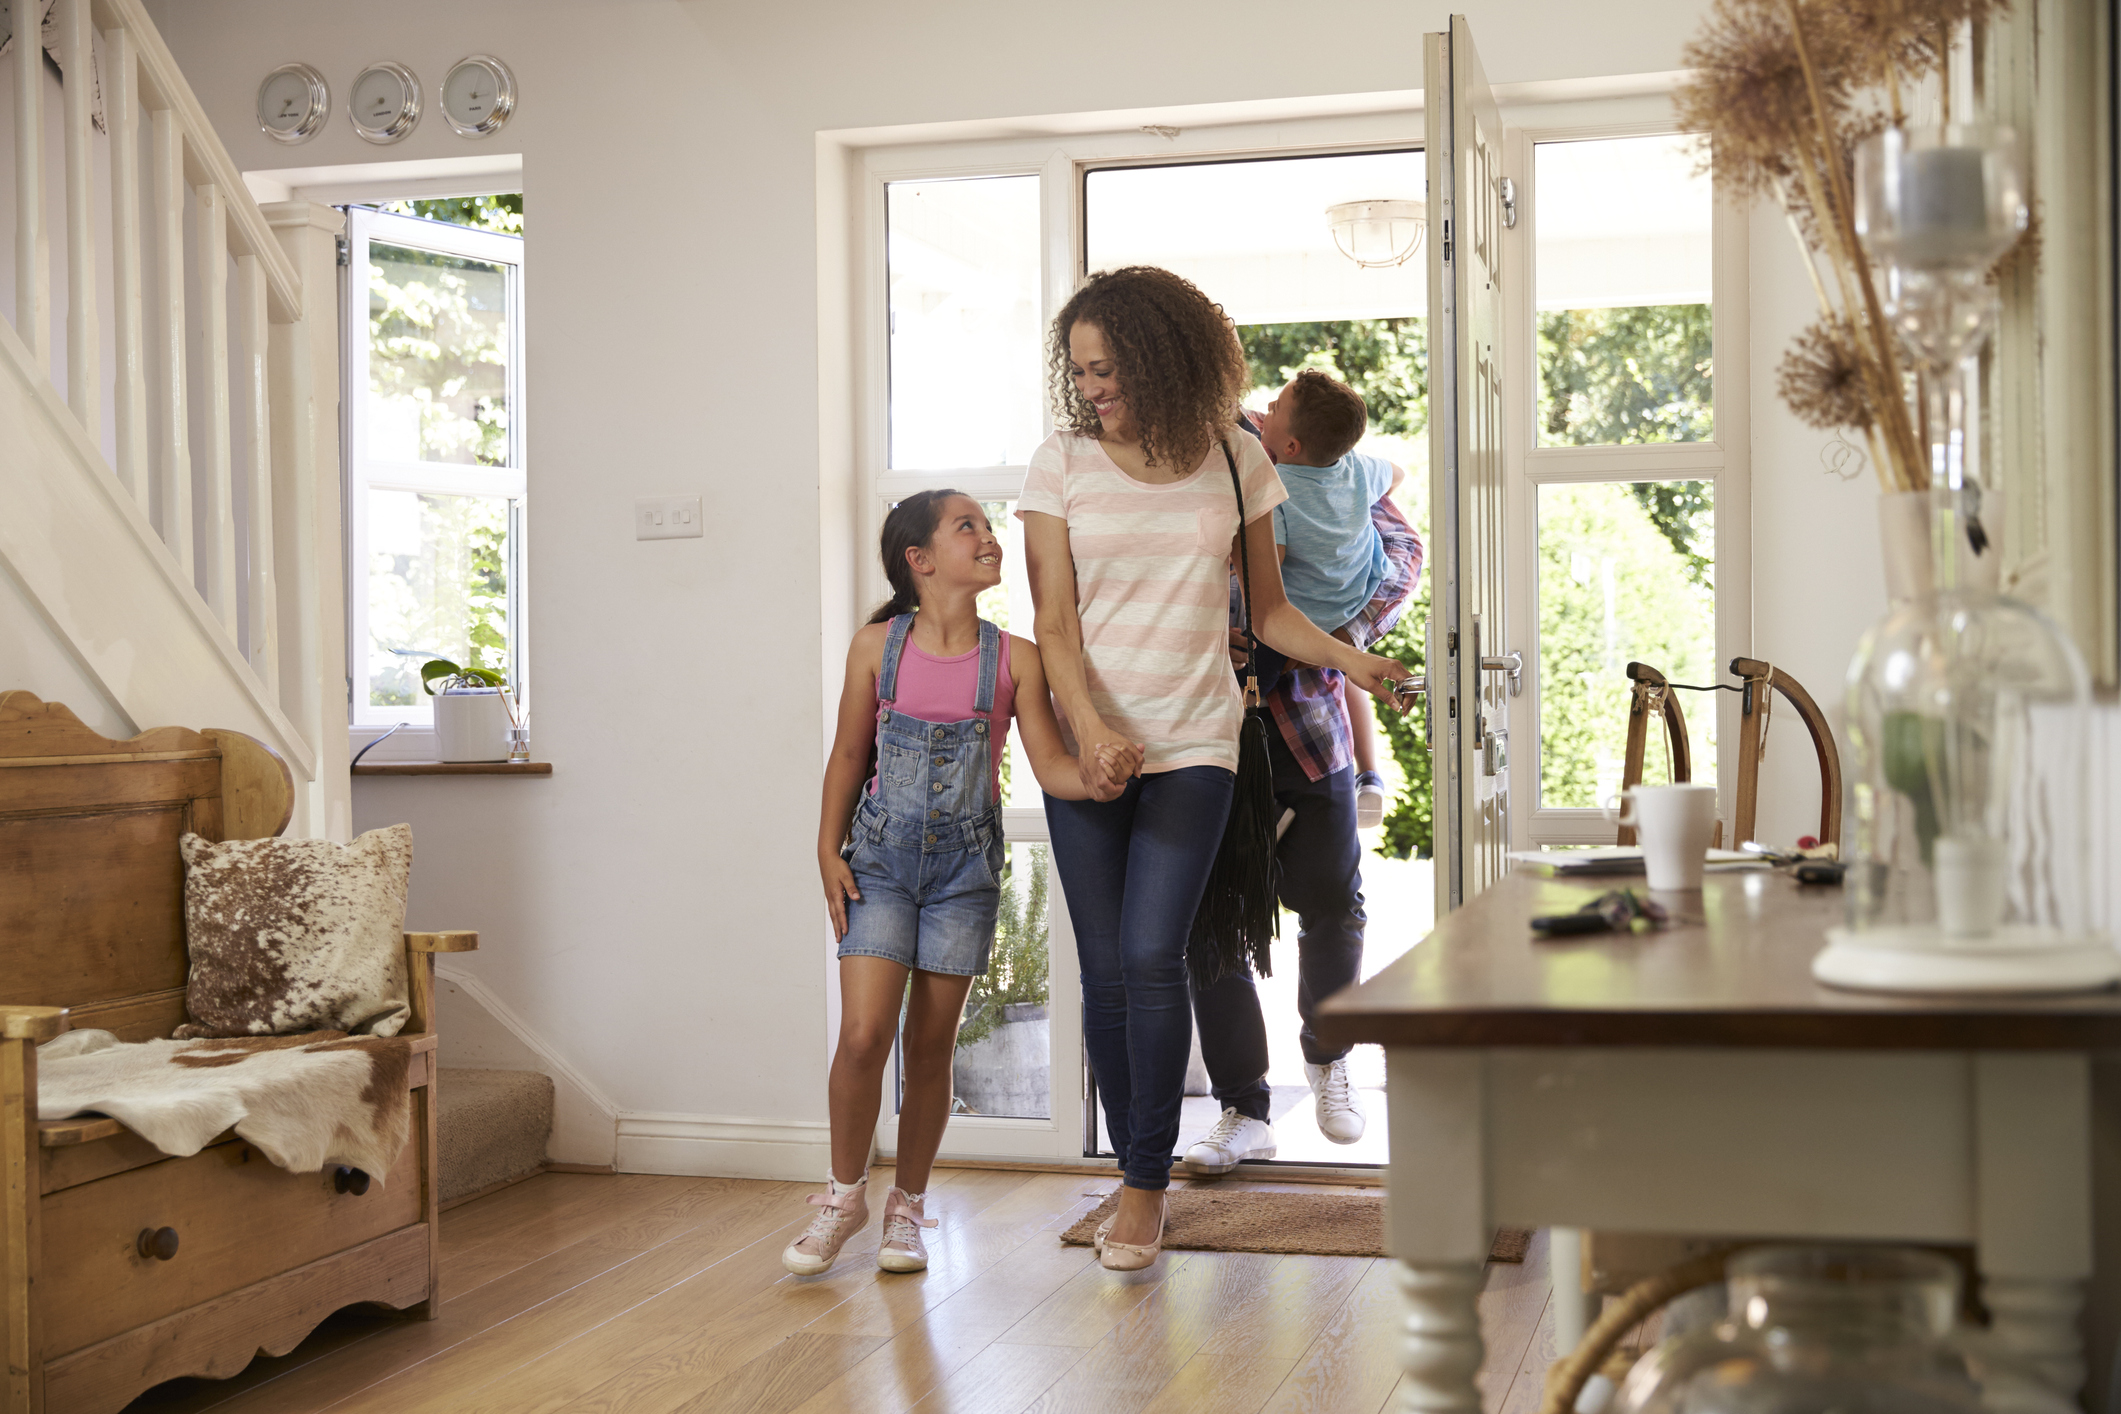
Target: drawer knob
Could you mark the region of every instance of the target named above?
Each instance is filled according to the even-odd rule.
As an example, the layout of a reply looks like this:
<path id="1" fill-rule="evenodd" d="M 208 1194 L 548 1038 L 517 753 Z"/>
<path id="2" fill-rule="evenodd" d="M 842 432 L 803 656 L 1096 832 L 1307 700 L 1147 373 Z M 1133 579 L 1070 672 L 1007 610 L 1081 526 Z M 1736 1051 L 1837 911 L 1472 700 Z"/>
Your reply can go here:
<path id="1" fill-rule="evenodd" d="M 142 1258 L 150 1258 L 166 1262 L 174 1258 L 179 1250 L 179 1235 L 175 1229 L 166 1226 L 156 1229 L 142 1229 L 136 1240 L 136 1249 Z"/>
<path id="2" fill-rule="evenodd" d="M 371 1177 L 367 1172 L 347 1166 L 337 1166 L 333 1176 L 333 1186 L 336 1192 L 343 1195 L 348 1194 L 355 1196 L 365 1195 L 371 1185 Z"/>

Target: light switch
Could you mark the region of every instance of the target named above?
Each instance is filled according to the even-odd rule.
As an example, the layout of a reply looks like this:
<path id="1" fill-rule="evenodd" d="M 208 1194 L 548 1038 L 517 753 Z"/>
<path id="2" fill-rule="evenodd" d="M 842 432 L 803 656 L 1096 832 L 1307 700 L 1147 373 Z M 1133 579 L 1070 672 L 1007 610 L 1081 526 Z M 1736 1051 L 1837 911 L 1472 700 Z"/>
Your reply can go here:
<path id="1" fill-rule="evenodd" d="M 699 537 L 703 536 L 701 498 L 694 496 L 641 499 L 636 502 L 636 539 L 641 540 Z"/>

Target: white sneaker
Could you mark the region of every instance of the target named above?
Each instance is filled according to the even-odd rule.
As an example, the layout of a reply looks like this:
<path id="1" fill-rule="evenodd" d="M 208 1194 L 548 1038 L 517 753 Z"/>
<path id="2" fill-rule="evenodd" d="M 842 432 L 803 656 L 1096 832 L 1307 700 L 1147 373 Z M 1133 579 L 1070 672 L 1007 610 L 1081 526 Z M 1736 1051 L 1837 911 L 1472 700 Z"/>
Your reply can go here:
<path id="1" fill-rule="evenodd" d="M 1233 1108 L 1227 1108 L 1210 1132 L 1186 1151 L 1186 1162 L 1203 1171 L 1214 1175 L 1230 1172 L 1242 1161 L 1250 1159 L 1272 1159 L 1278 1150 L 1272 1125 L 1244 1116 Z"/>
<path id="2" fill-rule="evenodd" d="M 1361 772 L 1356 779 L 1356 821 L 1359 831 L 1375 828 L 1382 824 L 1387 803 L 1385 787 L 1381 776 L 1375 772 Z"/>
<path id="3" fill-rule="evenodd" d="M 1338 1144 L 1351 1144 L 1364 1135 L 1366 1121 L 1353 1096 L 1347 1073 L 1347 1061 L 1344 1057 L 1321 1067 L 1305 1062 L 1304 1070 L 1315 1096 L 1316 1117 L 1319 1130 L 1330 1140 Z"/>

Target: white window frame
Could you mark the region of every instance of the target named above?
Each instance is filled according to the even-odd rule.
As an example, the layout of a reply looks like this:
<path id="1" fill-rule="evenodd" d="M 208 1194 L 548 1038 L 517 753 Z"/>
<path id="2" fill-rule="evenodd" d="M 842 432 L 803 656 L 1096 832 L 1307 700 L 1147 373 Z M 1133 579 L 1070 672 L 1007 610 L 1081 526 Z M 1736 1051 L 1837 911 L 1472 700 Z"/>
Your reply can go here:
<path id="1" fill-rule="evenodd" d="M 509 585 L 510 679 L 520 701 L 528 700 L 528 588 L 525 574 L 527 523 L 527 427 L 524 368 L 524 238 L 355 206 L 349 212 L 342 326 L 345 466 L 345 518 L 348 552 L 348 706 L 354 750 L 359 750 L 402 721 L 408 724 L 371 753 L 371 761 L 434 759 L 432 709 L 376 707 L 367 704 L 367 491 L 381 489 L 506 497 L 511 503 Z M 511 465 L 504 467 L 376 460 L 367 455 L 368 291 L 361 277 L 371 240 L 498 264 L 508 272 L 509 354 L 507 397 Z"/>
<path id="2" fill-rule="evenodd" d="M 1750 472 L 1750 391 L 1746 211 L 1717 197 L 1712 218 L 1712 318 L 1714 437 L 1709 441 L 1600 447 L 1538 447 L 1538 387 L 1535 264 L 1538 195 L 1533 148 L 1542 143 L 1678 134 L 1665 103 L 1645 112 L 1641 99 L 1538 115 L 1543 121 L 1507 130 L 1508 167 L 1517 184 L 1519 217 L 1507 257 L 1512 278 L 1505 294 L 1505 317 L 1521 336 L 1511 343 L 1505 371 L 1505 465 L 1509 474 L 1507 604 L 1509 646 L 1524 652 L 1524 692 L 1513 701 L 1511 740 L 1530 747 L 1510 753 L 1510 797 L 1531 807 L 1513 810 L 1513 848 L 1614 843 L 1616 829 L 1597 808 L 1549 808 L 1539 802 L 1540 728 L 1537 497 L 1541 485 L 1702 480 L 1714 483 L 1716 662 L 1719 683 L 1731 658 L 1751 651 Z M 1739 719 L 1736 693 L 1690 694 L 1683 704 L 1697 740 L 1713 700 L 1718 743 L 1717 782 L 1723 811 L 1735 800 Z"/>

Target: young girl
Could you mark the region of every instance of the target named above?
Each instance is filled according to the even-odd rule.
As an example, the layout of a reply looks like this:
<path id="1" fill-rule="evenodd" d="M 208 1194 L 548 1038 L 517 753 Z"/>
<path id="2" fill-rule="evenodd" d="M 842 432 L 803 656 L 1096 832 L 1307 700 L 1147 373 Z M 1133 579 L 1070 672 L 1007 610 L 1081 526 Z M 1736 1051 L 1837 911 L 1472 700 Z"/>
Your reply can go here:
<path id="1" fill-rule="evenodd" d="M 999 808 L 999 771 L 1013 711 L 1035 776 L 1048 794 L 1088 798 L 1079 764 L 1061 744 L 1037 647 L 977 617 L 976 597 L 1001 580 L 1002 549 L 978 503 L 958 491 L 917 492 L 890 510 L 880 549 L 893 594 L 851 643 L 834 744 L 825 775 L 818 850 L 825 897 L 839 943 L 843 1021 L 830 1075 L 832 1170 L 828 1192 L 808 1199 L 823 1210 L 782 1256 L 787 1270 L 798 1275 L 822 1274 L 867 1220 L 866 1174 L 886 1067 L 905 998 L 902 1100 L 895 1185 L 886 1196 L 878 1266 L 891 1272 L 926 1268 L 924 1189 L 952 1104 L 952 1061 L 961 1014 L 973 977 L 986 971 L 995 930 L 1003 855 Z M 1139 753 L 1111 752 L 1108 767 L 1119 781 L 1139 766 Z"/>

